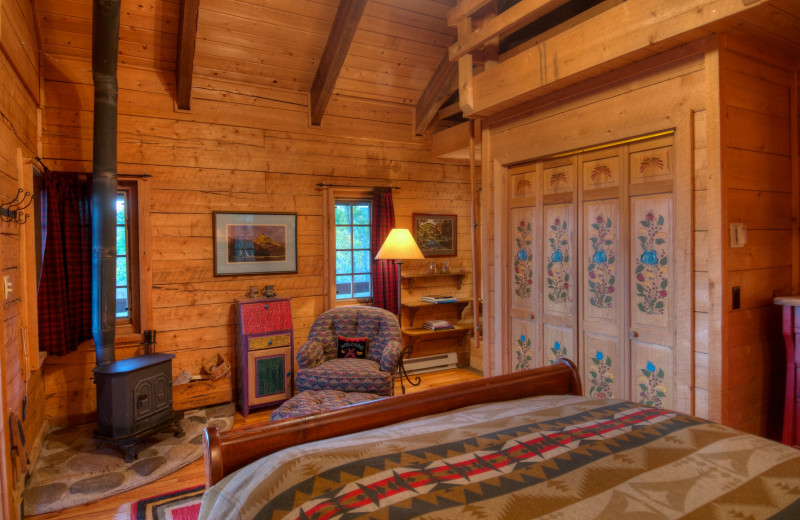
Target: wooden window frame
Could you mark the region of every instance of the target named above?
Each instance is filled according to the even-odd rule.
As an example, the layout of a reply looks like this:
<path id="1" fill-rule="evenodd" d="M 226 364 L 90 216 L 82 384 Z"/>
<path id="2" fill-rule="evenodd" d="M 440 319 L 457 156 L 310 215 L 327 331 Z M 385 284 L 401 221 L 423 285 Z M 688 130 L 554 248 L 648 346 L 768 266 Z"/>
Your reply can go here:
<path id="1" fill-rule="evenodd" d="M 129 221 L 128 254 L 128 266 L 130 290 L 129 317 L 118 319 L 116 323 L 116 344 L 141 343 L 142 331 L 151 328 L 152 319 L 151 296 L 152 278 L 150 266 L 150 250 L 149 201 L 149 183 L 144 177 L 118 175 L 118 191 L 125 191 L 128 195 L 128 206 L 126 210 Z"/>
<path id="2" fill-rule="evenodd" d="M 323 191 L 323 261 L 324 265 L 323 272 L 323 301 L 325 310 L 341 306 L 359 304 L 371 304 L 373 297 L 361 298 L 337 299 L 336 294 L 335 206 L 337 200 L 346 200 L 350 201 L 361 200 L 368 201 L 373 204 L 374 194 L 373 190 L 368 188 L 329 188 Z M 373 221 L 371 216 L 371 227 Z"/>

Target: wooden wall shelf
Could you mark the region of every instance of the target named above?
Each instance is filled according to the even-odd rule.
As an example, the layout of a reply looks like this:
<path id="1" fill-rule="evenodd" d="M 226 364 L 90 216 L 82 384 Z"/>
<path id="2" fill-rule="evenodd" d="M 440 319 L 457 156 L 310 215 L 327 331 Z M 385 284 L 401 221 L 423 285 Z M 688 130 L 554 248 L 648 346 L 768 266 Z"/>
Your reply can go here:
<path id="1" fill-rule="evenodd" d="M 404 346 L 412 348 L 419 341 L 438 340 L 452 338 L 457 338 L 459 342 L 471 329 L 456 325 L 453 329 L 438 330 L 434 331 L 421 328 L 404 328 L 402 331 Z"/>
<path id="2" fill-rule="evenodd" d="M 416 314 L 420 309 L 443 308 L 446 306 L 457 306 L 457 321 L 461 320 L 463 311 L 473 300 L 470 298 L 460 298 L 455 302 L 440 303 L 418 302 L 402 303 L 401 307 L 407 311 L 408 321 L 407 328 L 414 328 L 414 318 Z"/>
<path id="3" fill-rule="evenodd" d="M 401 281 L 411 295 L 418 279 L 433 279 L 445 277 L 451 278 L 456 280 L 458 285 L 458 289 L 462 289 L 463 281 L 468 272 L 453 272 L 449 273 L 434 273 L 412 274 L 401 274 Z"/>

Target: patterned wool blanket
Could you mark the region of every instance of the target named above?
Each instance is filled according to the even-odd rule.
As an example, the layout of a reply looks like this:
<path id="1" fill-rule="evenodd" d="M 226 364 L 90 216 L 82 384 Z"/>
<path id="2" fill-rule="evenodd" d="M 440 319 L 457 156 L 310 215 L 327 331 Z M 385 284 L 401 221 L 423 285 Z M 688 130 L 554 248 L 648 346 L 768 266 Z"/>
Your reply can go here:
<path id="1" fill-rule="evenodd" d="M 206 492 L 199 518 L 216 519 L 364 519 L 449 518 L 463 520 L 495 518 L 611 519 L 636 518 L 800 518 L 800 451 L 691 416 L 615 400 L 598 400 L 573 396 L 544 396 L 477 406 L 396 424 L 388 427 L 295 447 L 266 457 L 229 476 Z"/>

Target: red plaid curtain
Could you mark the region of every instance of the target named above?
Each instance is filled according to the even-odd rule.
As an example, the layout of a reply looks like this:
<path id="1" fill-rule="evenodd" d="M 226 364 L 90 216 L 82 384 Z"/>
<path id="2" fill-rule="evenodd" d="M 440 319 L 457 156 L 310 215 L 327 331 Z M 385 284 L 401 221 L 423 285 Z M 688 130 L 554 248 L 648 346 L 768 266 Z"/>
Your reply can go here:
<path id="1" fill-rule="evenodd" d="M 397 267 L 392 260 L 373 260 L 372 272 L 373 290 L 373 306 L 383 308 L 398 315 L 398 291 Z M 374 259 L 387 236 L 395 225 L 393 202 L 391 189 L 376 189 L 373 201 L 373 215 L 371 235 L 372 257 Z"/>
<path id="2" fill-rule="evenodd" d="M 40 349 L 56 355 L 63 355 L 75 350 L 80 343 L 91 338 L 91 220 L 89 183 L 75 173 L 45 171 L 42 194 L 44 250 L 41 279 L 38 292 L 38 312 Z"/>

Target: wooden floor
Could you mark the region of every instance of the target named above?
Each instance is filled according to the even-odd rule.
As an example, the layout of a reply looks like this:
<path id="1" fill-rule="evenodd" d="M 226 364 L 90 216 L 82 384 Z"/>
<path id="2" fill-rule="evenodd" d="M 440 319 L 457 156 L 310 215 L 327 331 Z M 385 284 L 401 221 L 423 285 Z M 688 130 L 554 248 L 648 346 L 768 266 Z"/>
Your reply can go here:
<path id="1" fill-rule="evenodd" d="M 29 519 L 42 520 L 48 519 L 71 520 L 101 520 L 112 519 L 122 505 L 139 499 L 201 485 L 205 482 L 203 460 L 201 459 L 190 464 L 170 475 L 152 483 L 111 497 L 107 499 L 61 511 L 37 516 L 25 517 Z M 481 374 L 473 370 L 464 368 L 420 374 L 421 384 L 415 388 L 406 384 L 406 393 L 411 393 L 480 378 Z M 270 410 L 249 414 L 245 420 L 238 412 L 235 418 L 234 427 L 246 424 L 253 424 L 269 421 Z M 400 395 L 400 385 L 396 382 L 396 393 Z"/>

